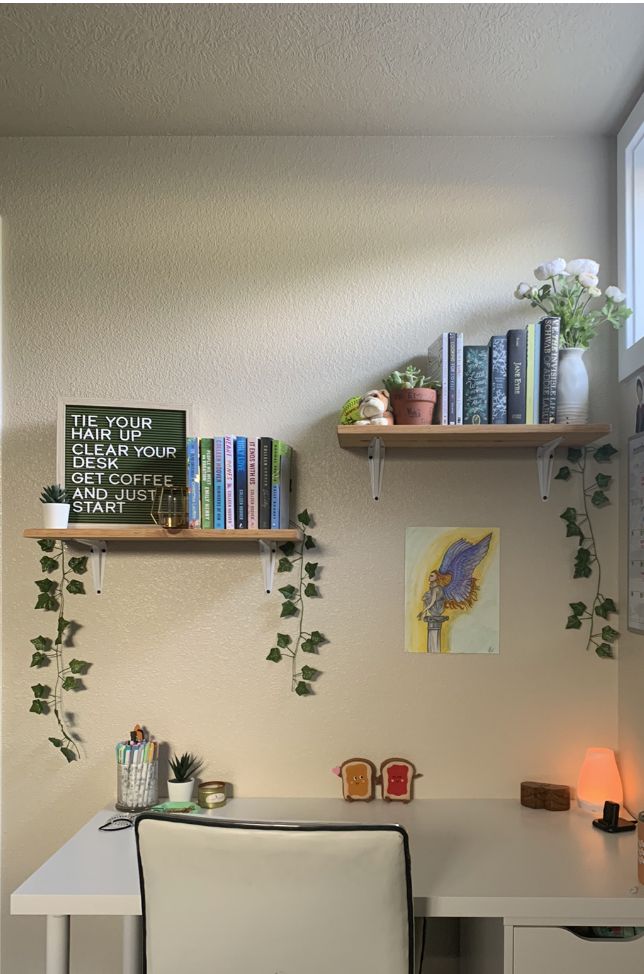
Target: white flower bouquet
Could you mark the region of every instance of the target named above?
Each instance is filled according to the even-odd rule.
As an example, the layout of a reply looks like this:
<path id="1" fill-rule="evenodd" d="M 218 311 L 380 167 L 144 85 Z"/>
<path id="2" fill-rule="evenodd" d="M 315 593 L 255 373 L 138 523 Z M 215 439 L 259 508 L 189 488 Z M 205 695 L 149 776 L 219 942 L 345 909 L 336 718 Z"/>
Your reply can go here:
<path id="1" fill-rule="evenodd" d="M 590 306 L 603 295 L 599 285 L 599 264 L 591 259 L 575 259 L 567 262 L 562 258 L 556 258 L 538 266 L 533 272 L 538 284 L 522 282 L 515 288 L 514 297 L 520 300 L 528 300 L 532 308 L 540 308 L 546 315 L 560 318 L 560 348 L 587 348 L 602 324 L 607 323 L 617 330 L 633 312 L 625 304 L 625 295 L 617 286 L 609 286 L 604 290 L 602 307 Z"/>

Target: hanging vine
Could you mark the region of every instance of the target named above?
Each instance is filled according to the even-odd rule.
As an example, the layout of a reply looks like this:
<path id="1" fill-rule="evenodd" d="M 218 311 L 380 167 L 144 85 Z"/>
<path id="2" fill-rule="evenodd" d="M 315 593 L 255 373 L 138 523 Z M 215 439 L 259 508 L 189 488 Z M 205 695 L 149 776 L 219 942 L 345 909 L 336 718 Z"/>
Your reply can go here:
<path id="1" fill-rule="evenodd" d="M 299 696 L 307 696 L 314 692 L 311 684 L 320 676 L 321 671 L 308 664 L 300 666 L 300 653 L 318 654 L 320 646 L 329 640 L 318 630 L 304 630 L 306 600 L 318 598 L 320 593 L 317 583 L 320 567 L 318 562 L 305 561 L 305 552 L 317 547 L 316 542 L 308 530 L 313 524 L 313 518 L 306 509 L 296 517 L 302 534 L 297 544 L 289 541 L 279 547 L 282 554 L 277 567 L 278 573 L 298 571 L 298 583 L 282 586 L 279 591 L 283 598 L 280 618 L 296 619 L 297 629 L 294 636 L 277 632 L 276 643 L 270 650 L 266 659 L 277 664 L 286 657 L 291 659 L 291 690 Z"/>
<path id="2" fill-rule="evenodd" d="M 33 697 L 30 712 L 39 715 L 47 715 L 52 711 L 57 723 L 60 736 L 47 738 L 69 763 L 80 758 L 80 750 L 64 708 L 63 693 L 76 692 L 85 689 L 82 676 L 86 674 L 90 664 L 86 661 L 74 658 L 65 664 L 64 649 L 73 645 L 74 623 L 64 615 L 66 593 L 73 595 L 85 594 L 84 583 L 77 576 L 87 572 L 87 557 L 71 557 L 67 561 L 63 542 L 50 539 L 40 539 L 38 544 L 44 553 L 40 559 L 41 571 L 45 577 L 34 581 L 39 591 L 35 609 L 56 614 L 56 632 L 54 637 L 39 635 L 30 641 L 34 648 L 30 665 L 39 669 L 52 667 L 55 671 L 53 685 L 38 683 L 31 686 Z"/>
<path id="3" fill-rule="evenodd" d="M 602 472 L 592 473 L 590 461 L 600 464 L 610 463 L 618 451 L 609 443 L 598 447 L 570 448 L 567 455 L 568 464 L 561 467 L 555 479 L 566 481 L 578 476 L 582 495 L 582 505 L 580 510 L 574 507 L 567 507 L 560 516 L 566 526 L 566 536 L 577 539 L 578 545 L 574 562 L 573 578 L 590 578 L 594 572 L 595 584 L 594 596 L 590 606 L 581 601 L 569 603 L 571 612 L 567 619 L 566 628 L 579 630 L 585 627 L 587 632 L 587 650 L 593 647 L 600 658 L 613 658 L 613 646 L 620 633 L 609 624 L 608 616 L 617 612 L 616 601 L 602 593 L 602 572 L 592 518 L 595 511 L 610 505 L 610 499 L 607 493 L 613 481 L 612 476 Z"/>

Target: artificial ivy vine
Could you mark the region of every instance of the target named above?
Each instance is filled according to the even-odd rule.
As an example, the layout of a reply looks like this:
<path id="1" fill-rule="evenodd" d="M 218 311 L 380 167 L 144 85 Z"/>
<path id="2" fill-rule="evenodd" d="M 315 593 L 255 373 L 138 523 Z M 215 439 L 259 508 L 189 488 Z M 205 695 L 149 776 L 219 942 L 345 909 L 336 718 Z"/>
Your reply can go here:
<path id="1" fill-rule="evenodd" d="M 581 629 L 586 625 L 588 636 L 586 649 L 594 648 L 597 655 L 602 658 L 613 658 L 613 646 L 620 633 L 608 623 L 608 616 L 617 612 L 616 602 L 602 593 L 602 582 L 601 567 L 591 515 L 594 511 L 611 504 L 607 491 L 611 486 L 613 478 L 602 472 L 592 473 L 590 461 L 600 464 L 611 462 L 617 451 L 610 443 L 599 447 L 569 448 L 567 455 L 568 464 L 561 467 L 555 479 L 566 481 L 578 476 L 582 491 L 582 508 L 567 507 L 560 516 L 566 525 L 566 536 L 579 539 L 574 564 L 574 578 L 590 578 L 595 569 L 595 594 L 590 608 L 582 601 L 569 603 L 571 611 L 566 624 L 566 629 Z"/>
<path id="2" fill-rule="evenodd" d="M 72 595 L 86 594 L 83 582 L 73 576 L 84 574 L 87 570 L 87 557 L 71 557 L 66 562 L 64 543 L 50 539 L 40 539 L 38 544 L 44 553 L 40 560 L 41 570 L 45 577 L 34 582 L 40 591 L 34 608 L 48 612 L 55 612 L 57 617 L 56 633 L 54 637 L 39 635 L 31 640 L 34 650 L 31 661 L 31 667 L 42 668 L 53 666 L 56 672 L 52 686 L 41 683 L 32 685 L 33 699 L 29 712 L 41 715 L 54 714 L 61 737 L 48 737 L 52 745 L 70 762 L 80 758 L 80 750 L 64 711 L 63 693 L 80 691 L 85 688 L 81 677 L 86 674 L 90 664 L 86 661 L 74 658 L 66 664 L 64 658 L 64 648 L 72 645 L 73 623 L 64 616 L 65 593 Z"/>
<path id="3" fill-rule="evenodd" d="M 296 517 L 301 531 L 301 538 L 297 543 L 287 542 L 279 547 L 282 554 L 277 567 L 279 573 L 291 572 L 295 569 L 299 571 L 298 585 L 289 584 L 278 589 L 283 598 L 280 617 L 296 619 L 297 630 L 294 636 L 277 632 L 276 645 L 271 648 L 266 659 L 277 664 L 286 657 L 291 659 L 291 690 L 301 697 L 313 694 L 311 683 L 319 677 L 321 671 L 307 664 L 300 667 L 300 653 L 317 654 L 320 646 L 328 641 L 322 633 L 316 630 L 308 631 L 304 629 L 304 620 L 306 600 L 320 597 L 319 587 L 316 583 L 320 567 L 318 562 L 305 561 L 305 552 L 316 548 L 316 541 L 307 530 L 313 525 L 313 518 L 306 509 Z"/>

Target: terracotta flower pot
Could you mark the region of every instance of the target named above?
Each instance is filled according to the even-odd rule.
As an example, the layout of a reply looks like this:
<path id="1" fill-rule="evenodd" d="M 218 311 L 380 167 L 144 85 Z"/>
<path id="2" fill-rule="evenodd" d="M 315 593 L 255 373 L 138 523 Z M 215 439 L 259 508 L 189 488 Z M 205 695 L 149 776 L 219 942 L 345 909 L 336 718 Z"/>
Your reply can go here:
<path id="1" fill-rule="evenodd" d="M 436 390 L 430 388 L 396 389 L 390 395 L 395 424 L 400 425 L 430 425 L 432 422 L 434 409 L 437 398 Z"/>

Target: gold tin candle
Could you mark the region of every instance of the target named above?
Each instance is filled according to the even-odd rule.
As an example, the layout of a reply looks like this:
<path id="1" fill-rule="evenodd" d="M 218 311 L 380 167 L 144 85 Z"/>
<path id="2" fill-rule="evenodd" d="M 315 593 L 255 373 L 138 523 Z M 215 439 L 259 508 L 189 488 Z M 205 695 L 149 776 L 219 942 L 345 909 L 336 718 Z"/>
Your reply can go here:
<path id="1" fill-rule="evenodd" d="M 209 809 L 219 807 L 224 805 L 226 801 L 225 788 L 225 782 L 221 781 L 207 781 L 200 784 L 198 790 L 198 802 L 199 806 L 205 809 Z"/>

